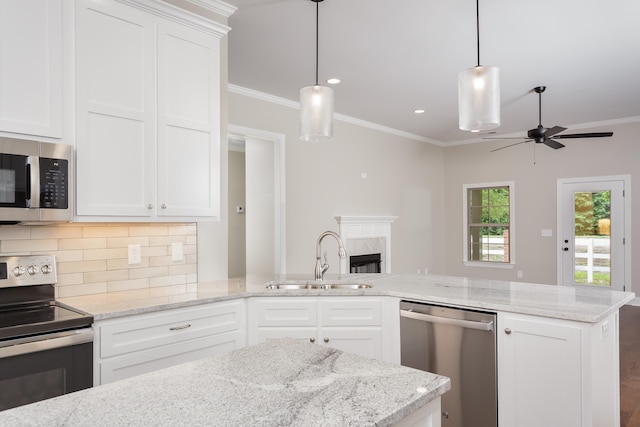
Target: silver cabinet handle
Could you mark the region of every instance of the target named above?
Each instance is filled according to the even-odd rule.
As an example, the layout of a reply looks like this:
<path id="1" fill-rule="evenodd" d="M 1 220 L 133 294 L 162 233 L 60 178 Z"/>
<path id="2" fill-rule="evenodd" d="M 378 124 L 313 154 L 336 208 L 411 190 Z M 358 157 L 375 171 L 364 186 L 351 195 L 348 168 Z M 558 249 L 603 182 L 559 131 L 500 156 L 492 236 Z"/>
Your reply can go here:
<path id="1" fill-rule="evenodd" d="M 324 340 L 325 343 L 328 343 L 330 341 L 328 337 L 325 337 Z"/>
<path id="2" fill-rule="evenodd" d="M 166 204 L 162 203 L 164 204 L 161 204 L 161 209 L 166 209 Z"/>
<path id="3" fill-rule="evenodd" d="M 153 205 L 151 204 L 147 204 L 147 209 L 151 210 L 152 208 L 153 210 Z"/>
<path id="4" fill-rule="evenodd" d="M 168 328 L 172 331 L 180 330 L 189 328 L 190 326 L 191 328 L 191 324 L 184 324 L 186 325 L 176 326 L 175 326 Z"/>
<path id="5" fill-rule="evenodd" d="M 313 337 L 311 337 L 310 340 L 311 343 L 315 343 L 316 339 Z"/>
<path id="6" fill-rule="evenodd" d="M 489 331 L 493 330 L 493 320 L 487 323 L 474 321 L 465 320 L 448 318 L 415 312 L 409 310 L 401 309 L 400 312 L 400 316 L 428 322 L 444 324 L 473 329 Z"/>
<path id="7" fill-rule="evenodd" d="M 509 335 L 513 332 L 512 331 L 510 328 L 506 328 L 504 332 L 505 332 L 505 334 Z"/>

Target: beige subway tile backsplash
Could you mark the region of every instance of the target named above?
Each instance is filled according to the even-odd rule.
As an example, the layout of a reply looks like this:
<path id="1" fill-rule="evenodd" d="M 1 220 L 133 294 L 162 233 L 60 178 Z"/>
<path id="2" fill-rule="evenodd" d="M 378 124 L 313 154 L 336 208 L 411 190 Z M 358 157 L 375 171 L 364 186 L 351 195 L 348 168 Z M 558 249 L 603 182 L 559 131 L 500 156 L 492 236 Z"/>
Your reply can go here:
<path id="1" fill-rule="evenodd" d="M 194 286 L 197 282 L 197 225 L 192 223 L 167 224 L 77 223 L 43 226 L 0 226 L 0 255 L 33 254 L 51 254 L 56 256 L 58 277 L 56 288 L 56 297 L 67 297 L 157 287 Z M 141 245 L 141 263 L 128 265 L 128 245 Z M 182 243 L 184 256 L 181 261 L 173 261 L 171 255 L 171 243 Z"/>

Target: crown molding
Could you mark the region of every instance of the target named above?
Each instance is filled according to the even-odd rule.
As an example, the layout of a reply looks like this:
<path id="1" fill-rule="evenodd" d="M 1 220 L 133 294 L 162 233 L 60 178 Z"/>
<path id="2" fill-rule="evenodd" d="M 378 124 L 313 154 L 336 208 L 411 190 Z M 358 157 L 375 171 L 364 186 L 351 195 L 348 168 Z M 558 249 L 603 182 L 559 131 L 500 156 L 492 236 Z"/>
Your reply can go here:
<path id="1" fill-rule="evenodd" d="M 338 113 L 334 113 L 334 119 L 359 126 L 421 142 L 423 142 L 442 147 L 446 146 L 441 142 L 418 135 L 392 128 Z M 301 106 L 299 102 L 287 99 L 229 83 L 228 88 L 228 92 L 239 94 L 286 107 L 299 110 Z"/>
<path id="2" fill-rule="evenodd" d="M 220 38 L 224 37 L 232 28 L 219 23 L 171 4 L 154 0 L 115 0 L 119 2 L 155 15 L 174 22 L 191 27 L 197 30 L 202 31 Z M 195 4 L 194 0 L 185 0 Z"/>

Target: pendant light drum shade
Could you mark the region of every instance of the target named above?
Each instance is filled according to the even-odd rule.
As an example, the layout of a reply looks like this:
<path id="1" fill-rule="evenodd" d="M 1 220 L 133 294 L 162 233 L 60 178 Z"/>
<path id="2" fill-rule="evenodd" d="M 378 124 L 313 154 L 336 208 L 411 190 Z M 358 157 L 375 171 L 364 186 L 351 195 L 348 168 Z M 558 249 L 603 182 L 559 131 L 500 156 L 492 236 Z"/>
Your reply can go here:
<path id="1" fill-rule="evenodd" d="M 333 132 L 334 93 L 333 88 L 318 85 L 313 85 L 300 89 L 300 139 L 305 141 L 314 142 L 328 140 L 332 138 Z"/>
<path id="2" fill-rule="evenodd" d="M 482 131 L 496 128 L 500 126 L 500 97 L 499 68 L 491 66 L 478 66 L 461 71 L 458 76 L 459 110 L 459 129 L 469 131 Z"/>

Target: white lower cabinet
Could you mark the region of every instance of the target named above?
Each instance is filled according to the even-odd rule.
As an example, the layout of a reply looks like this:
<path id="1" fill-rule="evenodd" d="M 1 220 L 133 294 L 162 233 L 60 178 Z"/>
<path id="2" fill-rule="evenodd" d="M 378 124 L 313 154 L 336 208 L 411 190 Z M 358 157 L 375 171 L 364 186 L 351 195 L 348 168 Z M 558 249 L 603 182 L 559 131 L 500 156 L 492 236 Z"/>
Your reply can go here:
<path id="1" fill-rule="evenodd" d="M 94 326 L 96 333 L 94 344 L 94 384 L 98 385 L 107 383 L 178 364 L 229 351 L 245 346 L 246 340 L 246 312 L 244 299 L 199 305 L 177 309 L 97 321 Z"/>
<path id="2" fill-rule="evenodd" d="M 619 372 L 618 314 L 614 313 L 602 322 L 594 324 L 514 314 L 498 313 L 498 365 L 499 425 L 517 427 L 564 426 L 620 426 L 618 385 Z"/>
<path id="3" fill-rule="evenodd" d="M 368 357 L 391 362 L 399 363 L 399 338 L 397 323 L 397 300 L 391 298 L 379 297 L 260 297 L 248 299 L 248 344 L 255 344 L 271 339 L 289 337 L 312 342 Z"/>

